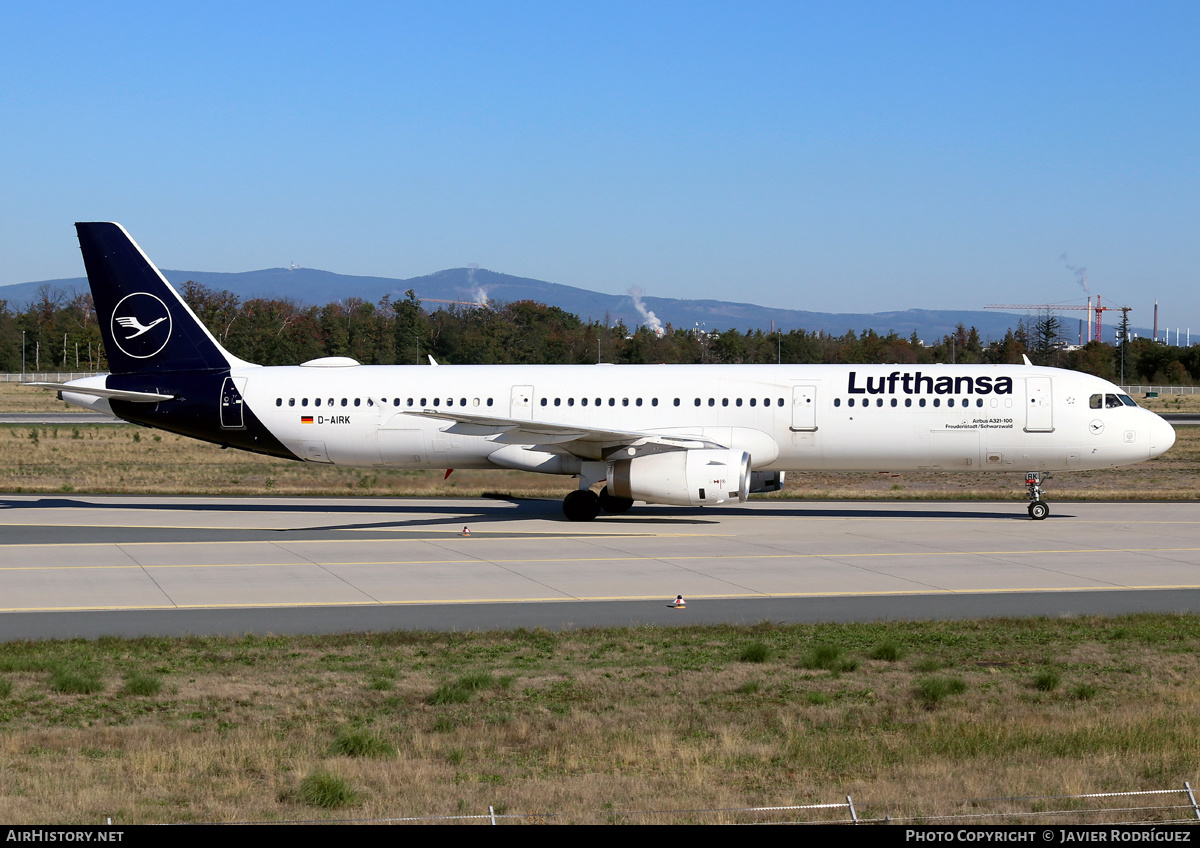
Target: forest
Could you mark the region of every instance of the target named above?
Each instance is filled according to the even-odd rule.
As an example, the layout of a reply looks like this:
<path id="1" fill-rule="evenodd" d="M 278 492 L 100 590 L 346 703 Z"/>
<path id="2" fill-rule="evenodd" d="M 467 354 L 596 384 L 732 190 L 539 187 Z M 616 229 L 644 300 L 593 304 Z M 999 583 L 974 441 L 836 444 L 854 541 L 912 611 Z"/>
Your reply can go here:
<path id="1" fill-rule="evenodd" d="M 869 328 L 837 335 L 800 329 L 783 332 L 731 328 L 711 333 L 667 326 L 660 332 L 580 318 L 556 307 L 530 301 L 426 310 L 411 290 L 397 300 L 386 297 L 376 303 L 354 298 L 319 306 L 303 305 L 285 298 L 245 299 L 189 281 L 181 291 L 188 304 L 226 349 L 245 360 L 265 365 L 291 365 L 324 356 L 348 356 L 364 364 L 422 364 L 431 356 L 442 364 L 723 363 L 1020 363 L 1024 353 L 1036 364 L 1079 370 L 1116 382 L 1194 385 L 1200 380 L 1200 346 L 1178 347 L 1138 337 L 1114 344 L 1094 342 L 1072 351 L 1062 341 L 1064 322 L 1052 313 L 1030 316 L 1000 339 L 981 339 L 975 328 L 961 326 L 935 343 Z M 45 287 L 19 312 L 0 299 L 0 372 L 45 371 L 105 371 L 107 366 L 91 293 Z"/>

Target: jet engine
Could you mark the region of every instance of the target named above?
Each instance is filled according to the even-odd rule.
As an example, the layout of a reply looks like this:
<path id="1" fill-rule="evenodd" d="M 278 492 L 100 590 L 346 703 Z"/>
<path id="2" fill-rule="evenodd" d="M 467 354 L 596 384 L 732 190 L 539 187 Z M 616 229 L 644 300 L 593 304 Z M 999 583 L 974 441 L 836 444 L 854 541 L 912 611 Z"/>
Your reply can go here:
<path id="1" fill-rule="evenodd" d="M 701 506 L 748 500 L 750 481 L 750 455 L 742 450 L 696 449 L 683 451 L 673 451 L 610 462 L 607 474 L 607 491 L 612 496 L 654 503 L 687 506 Z"/>

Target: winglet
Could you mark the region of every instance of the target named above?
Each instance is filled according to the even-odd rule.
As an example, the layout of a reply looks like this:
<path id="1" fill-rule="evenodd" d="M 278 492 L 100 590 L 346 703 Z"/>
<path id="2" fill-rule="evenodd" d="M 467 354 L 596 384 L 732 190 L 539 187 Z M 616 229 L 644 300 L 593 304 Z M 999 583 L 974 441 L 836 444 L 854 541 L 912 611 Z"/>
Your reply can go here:
<path id="1" fill-rule="evenodd" d="M 1027 355 L 1023 353 L 1022 355 L 1023 361 L 1026 366 L 1031 366 L 1034 364 L 1030 360 Z"/>

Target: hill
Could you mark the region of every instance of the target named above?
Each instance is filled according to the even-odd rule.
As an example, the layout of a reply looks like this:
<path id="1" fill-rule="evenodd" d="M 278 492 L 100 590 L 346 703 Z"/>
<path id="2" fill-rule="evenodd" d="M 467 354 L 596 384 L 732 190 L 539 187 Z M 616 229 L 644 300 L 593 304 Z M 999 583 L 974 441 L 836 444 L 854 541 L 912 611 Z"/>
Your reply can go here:
<path id="1" fill-rule="evenodd" d="M 929 343 L 951 333 L 959 323 L 976 327 L 984 340 L 1000 340 L 1024 316 L 996 311 L 915 309 L 876 313 L 826 313 L 784 309 L 743 302 L 638 296 L 635 289 L 623 294 L 612 294 L 474 268 L 456 268 L 407 279 L 344 275 L 316 269 L 274 268 L 236 273 L 224 273 L 162 269 L 165 276 L 178 288 L 189 279 L 213 289 L 231 291 L 242 299 L 282 297 L 316 305 L 353 298 L 374 302 L 389 294 L 395 301 L 412 288 L 430 309 L 445 305 L 436 301 L 467 302 L 532 300 L 559 307 L 584 319 L 623 323 L 631 328 L 656 321 L 676 327 L 701 326 L 710 330 L 739 329 L 820 330 L 839 335 L 851 330 L 873 329 L 881 334 L 893 331 L 907 337 L 913 333 Z M 0 299 L 19 310 L 36 297 L 43 286 L 67 293 L 86 290 L 86 278 L 79 277 L 0 286 Z M 1063 318 L 1068 338 L 1077 336 L 1074 318 Z M 1148 336 L 1149 330 L 1133 328 L 1135 332 Z"/>

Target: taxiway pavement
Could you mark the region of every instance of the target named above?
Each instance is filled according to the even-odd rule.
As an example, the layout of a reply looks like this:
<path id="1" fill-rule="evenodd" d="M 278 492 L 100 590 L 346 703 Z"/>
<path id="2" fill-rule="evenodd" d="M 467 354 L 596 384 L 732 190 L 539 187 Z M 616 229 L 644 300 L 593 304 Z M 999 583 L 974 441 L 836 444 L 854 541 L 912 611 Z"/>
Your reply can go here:
<path id="1" fill-rule="evenodd" d="M 1200 610 L 1200 503 L 1053 503 L 1048 521 L 1030 521 L 1021 502 L 757 502 L 732 508 L 687 509 L 639 506 L 625 516 L 605 516 L 585 525 L 564 521 L 558 501 L 190 498 L 0 495 L 0 640 L 81 636 L 335 632 L 395 629 L 469 629 L 734 622 L 898 619 Z M 686 611 L 667 607 L 678 593 L 689 602 Z"/>

